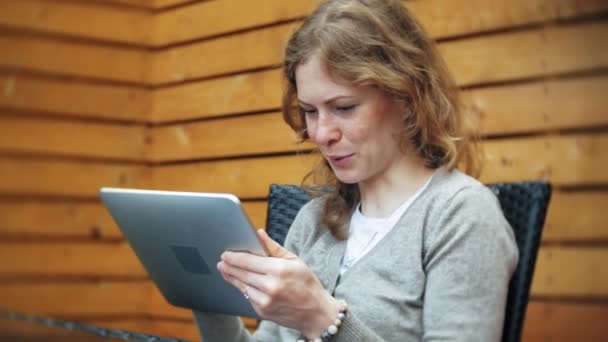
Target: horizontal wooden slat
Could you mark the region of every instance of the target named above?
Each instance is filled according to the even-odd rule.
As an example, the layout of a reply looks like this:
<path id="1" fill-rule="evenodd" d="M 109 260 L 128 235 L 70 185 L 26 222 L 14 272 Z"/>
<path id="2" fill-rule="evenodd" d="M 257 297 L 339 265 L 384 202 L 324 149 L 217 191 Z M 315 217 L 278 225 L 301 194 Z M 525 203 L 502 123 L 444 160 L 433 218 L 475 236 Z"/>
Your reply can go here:
<path id="1" fill-rule="evenodd" d="M 75 317 L 89 315 L 114 315 L 121 316 L 146 313 L 149 307 L 149 299 L 153 296 L 153 292 L 157 291 L 152 282 L 148 281 L 128 282 L 108 282 L 94 283 L 35 283 L 24 283 L 18 284 L 0 283 L 0 302 L 4 309 L 54 317 Z M 157 314 L 162 316 L 162 311 Z"/>
<path id="2" fill-rule="evenodd" d="M 25 0 L 17 2 L 2 0 L 0 4 L 0 23 L 5 26 L 123 42 L 158 46 L 234 31 L 305 16 L 315 6 L 315 1 L 307 0 L 292 1 L 288 4 L 279 0 L 273 0 L 264 6 L 258 6 L 254 3 L 241 1 L 203 2 L 160 13 L 155 16 L 140 10 L 123 8 L 119 10 L 110 6 L 100 6 L 93 1 L 86 3 L 67 3 L 36 0 Z M 462 15 L 456 14 L 468 7 L 456 2 L 434 0 L 423 3 L 413 2 L 407 4 L 433 37 L 444 37 L 496 29 L 592 13 L 606 10 L 606 3 L 600 0 L 587 1 L 582 4 L 574 0 L 562 0 L 544 4 L 541 0 L 529 1 L 520 0 L 510 2 L 509 5 L 478 0 L 469 5 L 476 10 L 473 16 L 470 11 Z M 152 3 L 135 0 L 113 0 L 115 2 L 144 7 L 162 8 L 188 2 L 184 0 L 158 0 Z M 199 25 L 189 25 L 196 21 Z"/>
<path id="3" fill-rule="evenodd" d="M 135 82 L 139 83 L 143 82 L 143 76 L 146 69 L 147 53 L 143 49 L 103 46 L 99 44 L 70 42 L 62 40 L 46 39 L 23 35 L 14 35 L 0 34 L 0 48 L 3 52 L 0 56 L 0 67 L 7 68 L 21 68 L 29 70 L 47 72 L 64 75 L 77 76 L 107 80 Z"/>
<path id="4" fill-rule="evenodd" d="M 275 109 L 279 106 L 282 94 L 280 73 L 276 70 L 251 73 L 188 84 L 159 89 L 152 92 L 152 106 L 149 116 L 150 122 L 162 122 L 216 116 L 225 114 Z"/>
<path id="5" fill-rule="evenodd" d="M 487 141 L 482 145 L 485 156 L 481 179 L 485 183 L 522 181 L 527 180 L 548 180 L 555 184 L 562 185 L 606 184 L 608 180 L 608 175 L 605 171 L 608 166 L 608 155 L 601 152 L 608 147 L 608 134 L 577 134 L 573 135 L 504 139 Z"/>
<path id="6" fill-rule="evenodd" d="M 123 238 L 122 234 L 110 215 L 101 203 L 93 203 L 63 200 L 45 201 L 27 199 L 23 200 L 6 200 L 0 200 L 0 236 L 22 237 L 26 238 L 30 237 L 61 238 L 69 237 L 86 238 L 93 240 L 108 239 L 114 240 Z M 266 217 L 266 201 L 250 201 L 242 203 L 256 229 L 265 227 Z"/>
<path id="7" fill-rule="evenodd" d="M 184 319 L 191 319 L 192 315 L 190 310 L 173 306 L 166 301 L 154 283 L 148 280 L 126 282 L 116 281 L 101 281 L 96 283 L 76 282 L 52 283 L 0 283 L 0 301 L 4 309 L 40 315 L 70 319 L 87 320 L 87 317 L 101 316 L 106 317 L 123 317 L 131 315 L 141 316 L 145 315 L 152 318 L 169 317 Z"/>
<path id="8" fill-rule="evenodd" d="M 87 0 L 92 1 L 104 2 L 111 1 L 116 3 L 132 5 L 148 9 L 152 9 L 159 10 L 164 9 L 168 7 L 174 6 L 181 5 L 193 2 L 202 1 L 200 0 Z M 208 0 L 201 0 L 206 1 Z"/>
<path id="9" fill-rule="evenodd" d="M 41 31 L 74 36 L 135 44 L 143 44 L 150 40 L 150 33 L 151 17 L 145 12 L 135 9 L 123 8 L 119 9 L 107 6 L 99 6 L 92 3 L 36 0 L 0 0 L 0 25 L 12 28 Z"/>
<path id="10" fill-rule="evenodd" d="M 507 28 L 578 16 L 604 11 L 608 9 L 608 4 L 602 0 L 593 0 L 581 2 L 574 0 L 556 0 L 550 1 L 538 0 L 492 1 L 480 0 L 466 1 L 436 0 L 414 1 L 407 0 L 406 3 L 432 37 L 440 38 Z"/>
<path id="11" fill-rule="evenodd" d="M 114 244 L 102 243 L 19 243 L 14 242 L 1 244 L 0 253 L 0 273 L 4 277 L 9 277 L 13 275 L 34 275 L 61 276 L 65 275 L 74 276 L 120 276 L 145 277 L 147 273 L 128 244 L 124 242 Z"/>
<path id="12" fill-rule="evenodd" d="M 562 72 L 567 72 L 608 66 L 608 49 L 601 44 L 603 37 L 608 34 L 608 25 L 602 23 L 551 27 L 520 32 L 511 32 L 443 43 L 438 45 L 459 85 L 502 81 Z M 276 65 L 281 63 L 283 54 L 283 46 L 295 28 L 294 24 L 285 24 L 251 32 L 174 48 L 154 55 L 149 82 L 158 84 Z M 486 1 L 488 7 L 494 4 Z"/>
<path id="13" fill-rule="evenodd" d="M 279 157 L 270 157 L 213 162 L 205 162 L 179 165 L 159 166 L 154 169 L 154 175 L 153 187 L 160 189 L 165 189 L 189 191 L 216 192 L 226 192 L 233 193 L 242 198 L 262 198 L 267 195 L 269 184 L 274 183 L 299 184 L 304 176 L 312 167 L 317 158 L 305 156 L 281 156 Z"/>
<path id="14" fill-rule="evenodd" d="M 459 85 L 468 85 L 492 82 L 499 82 L 547 75 L 585 70 L 591 70 L 608 66 L 608 47 L 602 43 L 608 32 L 608 22 L 603 22 L 589 24 L 556 26 L 526 31 L 505 33 L 474 38 L 447 42 L 439 45 L 439 50 Z"/>
<path id="15" fill-rule="evenodd" d="M 288 151 L 294 151 L 298 148 L 296 135 L 283 121 L 281 113 L 273 112 L 273 113 L 222 119 L 194 123 L 166 126 L 152 127 L 149 132 L 151 143 L 146 151 L 148 160 L 156 161 L 185 160 L 199 158 L 233 156 Z"/>
<path id="16" fill-rule="evenodd" d="M 500 82 L 565 73 L 576 72 L 608 67 L 608 49 L 603 43 L 603 37 L 608 35 L 608 23 L 597 23 L 565 26 L 536 29 L 513 33 L 506 33 L 448 42 L 441 44 L 439 48 L 459 85 L 466 86 L 491 82 Z M 151 121 L 158 122 L 195 118 L 276 108 L 280 107 L 281 79 L 279 69 L 270 71 L 243 74 L 160 89 L 153 93 L 154 106 L 151 112 Z M 228 55 L 238 56 L 231 63 L 227 60 L 222 62 L 221 70 L 225 71 L 231 68 L 238 70 L 243 63 L 241 55 L 240 44 L 232 44 L 231 51 Z M 208 55 L 227 54 L 218 52 Z M 276 60 L 272 60 L 266 66 L 273 64 Z M 179 75 L 185 74 L 178 70 Z M 283 36 L 285 32 L 276 35 Z M 170 70 L 164 74 L 171 74 Z"/>
<path id="17" fill-rule="evenodd" d="M 79 237 L 95 239 L 118 239 L 123 237 L 110 215 L 100 203 L 95 203 L 72 201 L 59 201 L 13 200 L 1 200 L 0 205 L 0 234 L 19 237 L 38 236 L 67 237 Z"/>
<path id="18" fill-rule="evenodd" d="M 124 282 L 116 281 L 103 281 L 95 283 L 76 282 L 36 284 L 28 283 L 0 283 L 0 302 L 3 309 L 39 315 L 86 321 L 100 322 L 113 317 L 122 318 L 130 316 L 146 316 L 153 320 L 165 318 L 177 318 L 187 320 L 193 319 L 191 310 L 173 306 L 164 299 L 152 281 L 141 281 Z M 256 325 L 255 320 L 245 317 L 244 322 L 249 328 Z"/>
<path id="19" fill-rule="evenodd" d="M 548 341 L 557 342 L 586 341 L 604 341 L 608 335 L 608 326 L 606 323 L 606 317 L 608 317 L 608 305 L 604 304 L 575 303 L 561 302 L 541 302 L 533 300 L 528 305 L 523 331 L 522 341 L 531 342 L 544 342 Z"/>
<path id="20" fill-rule="evenodd" d="M 9 285 L 1 284 L 0 288 L 19 298 L 15 300 L 0 294 L 4 308 L 56 318 L 75 320 L 84 324 L 105 328 L 125 330 L 168 337 L 199 340 L 198 332 L 189 310 L 171 306 L 162 298 L 151 282 L 145 281 L 134 283 L 106 282 L 95 284 L 47 284 L 33 285 L 29 284 Z M 91 335 L 61 334 L 61 330 L 35 329 L 37 325 L 26 323 L 20 325 L 12 324 L 2 324 L 5 320 L 0 319 L 0 336 L 37 336 L 70 337 L 79 336 L 80 340 Z M 243 318 L 245 325 L 251 330 L 257 326 L 257 321 L 249 318 Z M 66 301 L 74 301 L 73 305 L 61 304 Z M 37 300 L 44 295 L 48 296 L 41 302 Z M 83 310 L 78 310 L 79 306 L 83 306 Z M 140 316 L 135 318 L 128 316 Z"/>
<path id="21" fill-rule="evenodd" d="M 230 36 L 220 39 L 215 39 L 169 49 L 155 54 L 152 59 L 149 82 L 155 84 L 180 81 L 199 77 L 208 76 L 278 64 L 282 61 L 284 46 L 289 36 L 297 26 L 293 24 L 286 24 Z"/>
<path id="22" fill-rule="evenodd" d="M 101 4 L 106 3 L 111 3 L 127 5 L 139 7 L 144 9 L 153 10 L 160 10 L 165 9 L 168 7 L 176 6 L 186 4 L 192 2 L 201 1 L 199 0 L 84 0 L 94 3 Z"/>
<path id="23" fill-rule="evenodd" d="M 518 0 L 507 2 L 491 2 L 482 0 L 468 1 L 465 7 L 460 1 L 438 0 L 427 0 L 423 2 L 415 1 L 406 1 L 405 3 L 433 37 L 440 38 L 523 25 L 561 18 L 565 18 L 608 10 L 608 6 L 603 0 L 593 0 L 582 3 L 575 0 L 561 0 L 549 2 L 538 0 Z M 306 16 L 315 6 L 317 2 L 313 0 L 292 0 L 288 2 L 277 0 L 267 0 L 264 6 L 258 6 L 254 3 L 238 1 L 206 2 L 195 4 L 157 16 L 155 20 L 155 33 L 153 39 L 153 45 L 162 45 L 236 31 Z M 200 25 L 188 25 L 192 22 L 198 22 Z M 469 8 L 476 8 L 473 12 Z"/>
<path id="24" fill-rule="evenodd" d="M 608 193 L 597 191 L 554 191 L 548 208 L 547 217 L 543 233 L 543 241 L 604 241 L 608 240 L 608 210 Z"/>
<path id="25" fill-rule="evenodd" d="M 199 0 L 151 0 L 154 8 L 157 9 L 162 9 L 167 7 L 181 5 L 186 4 L 190 2 L 195 2 Z"/>
<path id="26" fill-rule="evenodd" d="M 250 1 L 239 1 L 231 0 L 222 2 L 211 1 L 198 3 L 160 14 L 154 18 L 154 26 L 153 45 L 164 45 L 177 42 L 190 40 L 223 33 L 230 32 L 290 19 L 300 17 L 314 8 L 314 1 L 308 0 L 294 0 L 287 2 L 280 0 L 266 0 L 263 6 L 258 3 Z M 194 21 L 198 25 L 191 25 Z"/>
<path id="27" fill-rule="evenodd" d="M 599 125 L 608 125 L 608 99 L 605 95 L 608 91 L 608 77 L 588 77 L 582 78 L 536 82 L 518 85 L 513 85 L 475 89 L 463 92 L 463 101 L 468 109 L 480 116 L 480 132 L 485 135 L 518 133 L 561 129 L 573 129 L 595 127 Z"/>
<path id="28" fill-rule="evenodd" d="M 133 87 L 112 85 L 94 85 L 85 83 L 51 80 L 45 80 L 21 76 L 0 76 L 0 107 L 29 111 L 41 111 L 47 113 L 55 113 L 72 116 L 137 121 L 143 122 L 149 104 L 146 90 Z"/>
<path id="29" fill-rule="evenodd" d="M 80 2 L 87 2 L 91 4 L 104 4 L 109 5 L 107 4 L 114 5 L 112 4 L 126 5 L 149 9 L 155 8 L 154 7 L 154 0 L 85 0 Z"/>
<path id="30" fill-rule="evenodd" d="M 86 157 L 131 160 L 144 160 L 145 129 L 144 125 L 104 124 L 62 120 L 4 117 L 0 116 L 0 151 L 5 151 L 22 153 L 53 154 Z"/>
<path id="31" fill-rule="evenodd" d="M 608 248 L 602 247 L 564 247 L 542 246 L 539 252 L 531 292 L 532 296 L 571 297 L 581 297 L 588 298 L 597 297 L 606 298 L 608 294 L 608 269 L 604 265 L 608 259 Z"/>
<path id="32" fill-rule="evenodd" d="M 42 195 L 52 195 L 97 198 L 99 189 L 104 186 L 115 187 L 122 187 L 145 188 L 149 181 L 148 174 L 150 170 L 143 166 L 70 161 L 38 160 L 7 157 L 0 157 L 0 192 L 15 194 Z"/>

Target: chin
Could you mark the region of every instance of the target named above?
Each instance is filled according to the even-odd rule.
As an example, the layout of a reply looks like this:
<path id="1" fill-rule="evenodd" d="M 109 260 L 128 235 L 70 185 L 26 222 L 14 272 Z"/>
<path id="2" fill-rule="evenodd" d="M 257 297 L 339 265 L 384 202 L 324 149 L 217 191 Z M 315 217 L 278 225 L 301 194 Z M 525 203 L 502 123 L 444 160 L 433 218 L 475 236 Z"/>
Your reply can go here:
<path id="1" fill-rule="evenodd" d="M 338 180 L 342 183 L 347 184 L 356 184 L 360 182 L 361 180 L 359 176 L 354 174 L 352 174 L 345 172 L 335 172 L 335 170 L 334 169 L 334 174 Z"/>

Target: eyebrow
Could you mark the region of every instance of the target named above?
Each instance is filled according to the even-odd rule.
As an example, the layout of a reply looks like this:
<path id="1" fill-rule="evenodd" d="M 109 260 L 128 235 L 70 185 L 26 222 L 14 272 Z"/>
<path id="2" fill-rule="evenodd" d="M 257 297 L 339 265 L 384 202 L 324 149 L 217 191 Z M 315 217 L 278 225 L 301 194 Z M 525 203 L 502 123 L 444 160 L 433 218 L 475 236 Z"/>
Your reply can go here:
<path id="1" fill-rule="evenodd" d="M 339 96 L 335 96 L 324 101 L 324 104 L 328 104 L 335 101 L 339 99 L 346 98 L 355 98 L 355 96 L 341 95 L 337 95 Z M 298 102 L 301 104 L 309 106 L 313 106 L 312 105 L 305 102 L 298 98 Z"/>

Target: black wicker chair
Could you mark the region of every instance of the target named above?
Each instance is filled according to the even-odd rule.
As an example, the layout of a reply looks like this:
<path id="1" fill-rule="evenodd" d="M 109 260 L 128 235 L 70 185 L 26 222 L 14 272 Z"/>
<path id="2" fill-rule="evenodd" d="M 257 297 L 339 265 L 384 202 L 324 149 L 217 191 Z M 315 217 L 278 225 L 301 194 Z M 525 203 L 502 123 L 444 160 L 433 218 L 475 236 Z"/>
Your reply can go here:
<path id="1" fill-rule="evenodd" d="M 494 184 L 489 186 L 498 198 L 505 216 L 514 230 L 520 255 L 518 266 L 511 280 L 508 295 L 502 341 L 507 342 L 520 341 L 526 309 L 529 298 L 529 292 L 534 271 L 538 249 L 540 244 L 542 230 L 551 193 L 551 188 L 549 184 L 540 182 L 524 182 L 522 183 L 508 183 Z M 290 226 L 300 208 L 310 200 L 309 196 L 301 187 L 292 185 L 270 185 L 266 228 L 270 237 L 281 244 L 283 244 Z"/>

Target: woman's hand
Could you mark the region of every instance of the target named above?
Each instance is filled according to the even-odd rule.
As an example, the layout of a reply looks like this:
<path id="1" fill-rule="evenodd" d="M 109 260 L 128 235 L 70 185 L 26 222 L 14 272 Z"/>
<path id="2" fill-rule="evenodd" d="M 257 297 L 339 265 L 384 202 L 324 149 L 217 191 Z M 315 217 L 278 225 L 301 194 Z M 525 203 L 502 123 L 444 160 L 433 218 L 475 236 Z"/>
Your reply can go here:
<path id="1" fill-rule="evenodd" d="M 224 279 L 248 295 L 255 310 L 263 319 L 272 321 L 280 325 L 296 329 L 300 331 L 310 338 L 319 336 L 335 319 L 339 310 L 339 303 L 323 287 L 314 273 L 295 255 L 285 249 L 269 237 L 264 230 L 258 230 L 258 236 L 269 252 L 269 257 L 256 256 L 248 253 L 230 252 L 225 252 L 217 266 Z"/>

